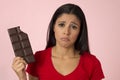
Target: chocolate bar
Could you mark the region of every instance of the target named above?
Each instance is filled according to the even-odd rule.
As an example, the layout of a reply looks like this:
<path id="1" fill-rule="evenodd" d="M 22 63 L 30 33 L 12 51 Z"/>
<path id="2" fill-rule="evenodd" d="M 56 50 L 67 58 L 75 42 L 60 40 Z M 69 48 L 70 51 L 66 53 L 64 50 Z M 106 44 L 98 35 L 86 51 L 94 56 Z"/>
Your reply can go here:
<path id="1" fill-rule="evenodd" d="M 35 61 L 33 54 L 33 53 L 30 43 L 27 33 L 24 32 L 20 30 L 20 26 L 17 27 L 11 28 L 8 29 L 9 36 L 12 44 L 12 46 L 16 57 L 17 56 L 22 57 L 24 59 L 26 59 L 24 60 L 28 63 L 31 63 Z"/>

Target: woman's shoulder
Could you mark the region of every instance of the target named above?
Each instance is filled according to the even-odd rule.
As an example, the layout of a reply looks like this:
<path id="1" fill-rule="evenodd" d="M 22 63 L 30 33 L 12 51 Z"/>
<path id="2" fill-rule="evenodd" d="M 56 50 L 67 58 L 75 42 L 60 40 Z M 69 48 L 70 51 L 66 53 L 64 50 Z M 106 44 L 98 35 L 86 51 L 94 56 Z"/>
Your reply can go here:
<path id="1" fill-rule="evenodd" d="M 86 52 L 82 55 L 81 56 L 82 60 L 81 58 L 81 63 L 85 70 L 86 71 L 87 71 L 90 76 L 92 76 L 93 79 L 95 80 L 99 78 L 99 80 L 102 78 L 104 78 L 104 74 L 103 73 L 101 63 L 99 59 L 94 55 L 87 52 Z M 93 75 L 91 75 L 91 74 L 92 74 Z M 95 78 L 96 79 L 94 79 L 94 78 Z"/>
<path id="2" fill-rule="evenodd" d="M 83 52 L 85 53 L 81 55 L 82 60 L 87 63 L 90 64 L 100 64 L 100 62 L 98 58 L 94 55 L 88 52 Z"/>
<path id="3" fill-rule="evenodd" d="M 44 57 L 50 54 L 48 53 L 51 53 L 51 48 L 47 48 L 47 49 L 36 51 L 36 53 L 34 55 L 36 59 L 39 58 L 39 59 Z"/>
<path id="4" fill-rule="evenodd" d="M 85 67 L 83 68 L 86 69 L 86 72 L 87 70 L 90 75 L 93 71 L 101 66 L 100 62 L 96 56 L 90 53 L 86 52 L 82 55 L 81 56 L 81 65 Z"/>
<path id="5" fill-rule="evenodd" d="M 35 55 L 40 55 L 45 54 L 51 51 L 51 47 L 46 49 L 40 50 L 35 52 Z"/>

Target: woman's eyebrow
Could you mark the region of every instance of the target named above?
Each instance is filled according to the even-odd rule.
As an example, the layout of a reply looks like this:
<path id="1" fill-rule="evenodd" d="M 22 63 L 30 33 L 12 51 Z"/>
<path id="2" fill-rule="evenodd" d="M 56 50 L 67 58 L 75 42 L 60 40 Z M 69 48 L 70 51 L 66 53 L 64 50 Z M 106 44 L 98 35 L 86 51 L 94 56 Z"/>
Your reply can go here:
<path id="1" fill-rule="evenodd" d="M 79 26 L 81 26 L 79 24 L 75 22 L 71 22 L 71 23 L 76 25 Z M 58 23 L 65 23 L 65 21 L 58 21 Z"/>
<path id="2" fill-rule="evenodd" d="M 75 22 L 71 22 L 71 23 L 76 25 L 79 26 L 81 26 Z"/>
<path id="3" fill-rule="evenodd" d="M 58 21 L 58 23 L 65 23 L 65 21 Z"/>

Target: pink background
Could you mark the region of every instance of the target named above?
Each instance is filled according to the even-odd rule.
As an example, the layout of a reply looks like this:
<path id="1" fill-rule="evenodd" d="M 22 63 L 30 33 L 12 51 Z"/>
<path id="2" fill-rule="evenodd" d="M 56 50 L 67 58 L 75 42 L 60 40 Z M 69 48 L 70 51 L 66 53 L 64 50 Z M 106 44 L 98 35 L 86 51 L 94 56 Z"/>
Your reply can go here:
<path id="1" fill-rule="evenodd" d="M 61 5 L 68 2 L 77 4 L 82 8 L 85 13 L 88 25 L 89 39 L 90 43 L 90 47 L 92 54 L 96 55 L 96 56 L 101 62 L 104 73 L 106 78 L 103 80 L 120 80 L 120 53 L 120 46 L 119 48 L 120 42 L 120 8 L 120 0 L 49 0 L 51 1 L 43 0 L 44 1 L 36 0 L 0 0 L 0 80 L 18 80 L 17 76 L 15 74 L 11 68 L 12 61 L 14 57 L 14 53 L 12 47 L 8 34 L 7 29 L 12 27 L 21 26 L 21 29 L 25 32 L 29 34 L 30 41 L 34 52 L 44 49 L 44 48 L 46 44 L 46 38 L 47 28 L 52 15 L 53 15 L 54 11 Z"/>

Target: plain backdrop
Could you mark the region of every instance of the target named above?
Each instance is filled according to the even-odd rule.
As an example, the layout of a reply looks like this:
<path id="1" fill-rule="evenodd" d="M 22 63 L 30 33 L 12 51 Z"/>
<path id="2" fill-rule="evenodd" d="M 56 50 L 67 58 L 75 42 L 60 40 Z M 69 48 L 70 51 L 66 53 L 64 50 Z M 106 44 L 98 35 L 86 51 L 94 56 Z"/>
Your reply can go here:
<path id="1" fill-rule="evenodd" d="M 29 35 L 29 37 L 32 47 L 34 53 L 39 50 L 43 50 L 45 48 L 46 42 L 46 36 L 48 25 L 50 21 L 53 14 L 57 8 L 63 4 L 68 3 L 74 3 L 80 6 L 83 10 L 85 14 L 87 22 L 88 28 L 89 38 L 91 53 L 95 55 L 100 61 L 105 75 L 105 79 L 103 80 L 120 80 L 120 46 L 120 18 L 120 0 L 0 0 L 0 80 L 18 80 L 18 79 L 11 67 L 13 58 L 14 58 L 14 54 L 10 40 L 8 34 L 7 29 L 13 27 L 20 26 L 21 30 L 25 32 Z"/>

